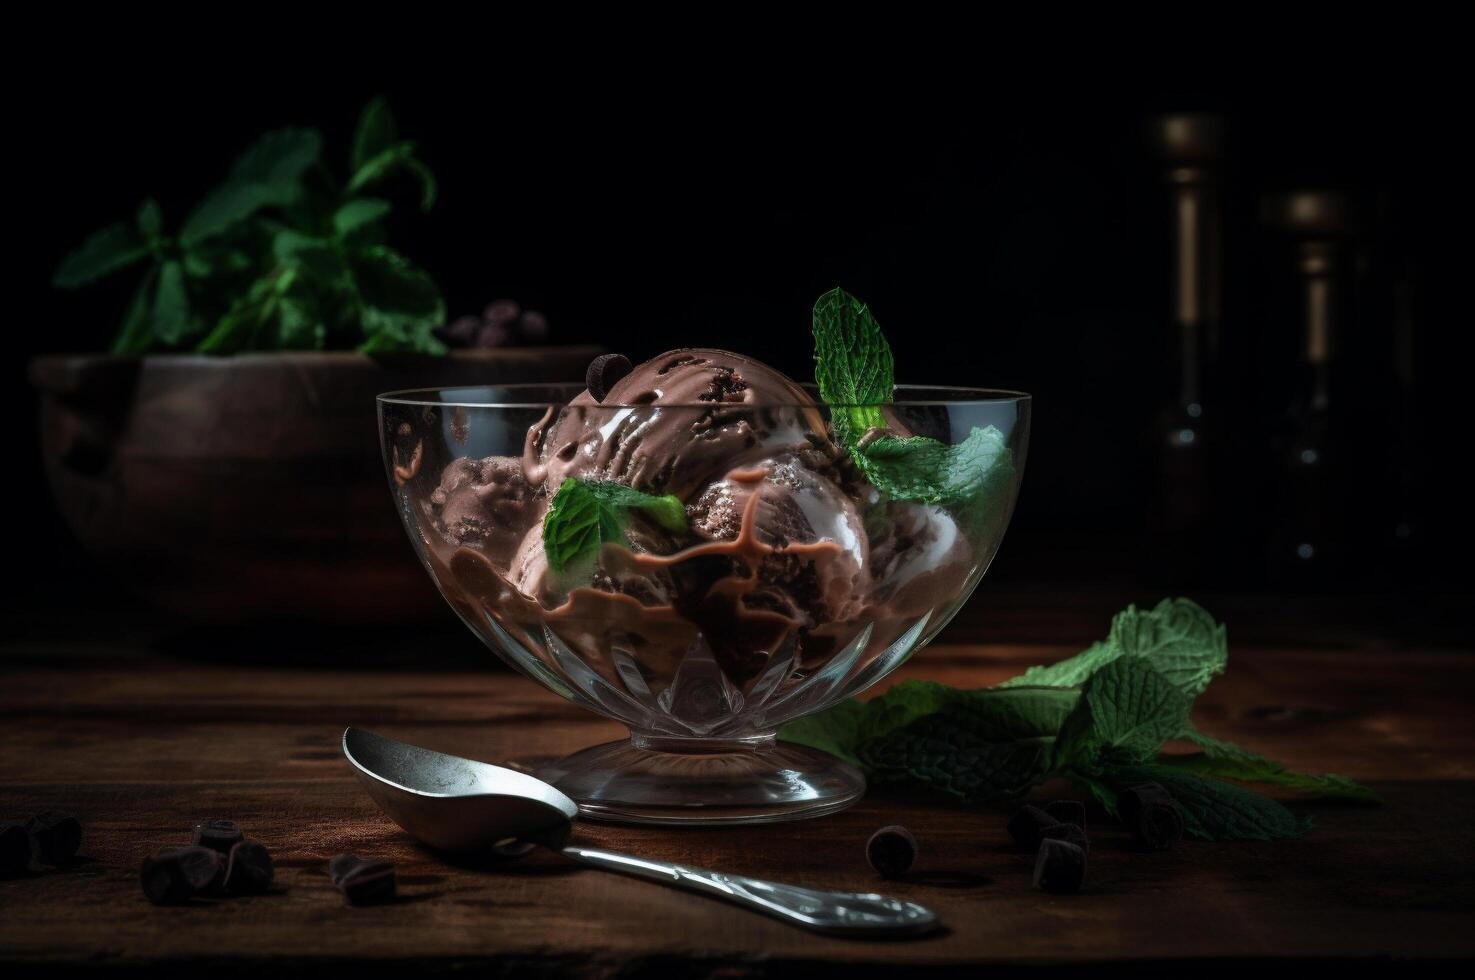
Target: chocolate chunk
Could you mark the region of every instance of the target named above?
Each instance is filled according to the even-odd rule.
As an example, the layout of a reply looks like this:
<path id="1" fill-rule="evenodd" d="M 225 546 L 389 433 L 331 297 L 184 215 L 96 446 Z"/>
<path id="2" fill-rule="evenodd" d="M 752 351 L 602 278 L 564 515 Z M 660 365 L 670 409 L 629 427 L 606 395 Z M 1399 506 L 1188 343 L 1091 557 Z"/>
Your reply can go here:
<path id="1" fill-rule="evenodd" d="M 510 343 L 512 336 L 507 326 L 500 323 L 486 323 L 477 330 L 474 339 L 474 346 L 478 348 L 496 348 L 506 346 Z"/>
<path id="2" fill-rule="evenodd" d="M 1041 835 L 1042 840 L 1046 839 L 1063 840 L 1076 845 L 1089 852 L 1090 848 L 1088 837 L 1082 827 L 1072 823 L 1066 823 L 1062 822 L 1042 830 Z"/>
<path id="3" fill-rule="evenodd" d="M 871 867 L 884 878 L 897 878 L 911 869 L 917 856 L 917 845 L 914 837 L 908 829 L 898 824 L 879 828 L 870 838 L 866 846 L 866 856 Z"/>
<path id="4" fill-rule="evenodd" d="M 1008 830 L 1016 845 L 1022 851 L 1033 851 L 1038 848 L 1045 829 L 1055 826 L 1059 821 L 1041 808 L 1031 805 L 1025 805 L 1016 810 L 1008 823 Z"/>
<path id="5" fill-rule="evenodd" d="M 1118 813 L 1138 845 L 1153 850 L 1168 849 L 1183 836 L 1184 824 L 1181 810 L 1169 792 L 1157 783 L 1147 783 L 1132 787 L 1118 795 Z"/>
<path id="6" fill-rule="evenodd" d="M 1142 807 L 1130 827 L 1134 839 L 1139 845 L 1151 850 L 1167 850 L 1182 838 L 1185 829 L 1183 815 L 1176 802 L 1153 800 Z"/>
<path id="7" fill-rule="evenodd" d="M 1118 812 L 1123 823 L 1129 827 L 1134 823 L 1138 814 L 1144 805 L 1152 801 L 1161 801 L 1172 802 L 1172 797 L 1165 788 L 1155 782 L 1149 782 L 1131 787 L 1121 792 L 1118 797 Z"/>
<path id="8" fill-rule="evenodd" d="M 389 862 L 362 859 L 352 853 L 335 856 L 330 862 L 329 869 L 333 884 L 342 892 L 349 903 L 355 905 L 366 905 L 386 902 L 394 897 L 396 888 L 394 866 Z"/>
<path id="9" fill-rule="evenodd" d="M 1075 824 L 1083 830 L 1087 829 L 1085 804 L 1077 800 L 1060 799 L 1049 802 L 1043 807 L 1044 811 L 1062 823 L 1068 823 Z"/>
<path id="10" fill-rule="evenodd" d="M 16 823 L 0 825 L 0 875 L 8 876 L 18 874 L 29 869 L 33 858 L 32 841 L 31 836 L 24 825 Z"/>
<path id="11" fill-rule="evenodd" d="M 1037 854 L 1033 878 L 1035 887 L 1048 892 L 1061 893 L 1073 893 L 1079 891 L 1084 881 L 1087 860 L 1086 851 L 1077 845 L 1064 840 L 1047 838 L 1041 841 Z"/>
<path id="12" fill-rule="evenodd" d="M 155 858 L 170 857 L 199 849 L 206 850 L 220 858 L 214 865 L 215 869 L 214 877 L 201 887 L 196 890 L 201 893 L 214 895 L 224 893 L 227 868 L 227 860 L 225 856 L 210 848 L 199 845 L 179 845 L 160 848 L 155 854 Z M 196 858 L 187 857 L 188 861 Z"/>
<path id="13" fill-rule="evenodd" d="M 27 830 L 33 841 L 36 858 L 43 864 L 59 866 L 69 863 L 76 855 L 80 846 L 82 831 L 81 823 L 74 815 L 53 811 L 48 811 L 32 817 L 27 824 Z"/>
<path id="14" fill-rule="evenodd" d="M 150 901 L 158 905 L 181 904 L 197 894 L 211 890 L 221 878 L 224 860 L 218 851 L 203 846 L 167 847 L 144 861 L 140 871 L 142 889 Z"/>
<path id="15" fill-rule="evenodd" d="M 258 893 L 266 891 L 271 885 L 274 874 L 274 865 L 269 852 L 261 842 L 251 839 L 243 839 L 231 848 L 224 880 L 224 889 L 233 893 Z"/>
<path id="16" fill-rule="evenodd" d="M 205 821 L 195 825 L 192 841 L 196 845 L 208 847 L 221 853 L 227 855 L 235 844 L 243 839 L 244 835 L 235 822 L 223 819 Z"/>
<path id="17" fill-rule="evenodd" d="M 605 354 L 597 357 L 591 362 L 586 373 L 586 386 L 591 396 L 597 401 L 602 402 L 614 385 L 633 370 L 633 366 L 628 358 L 621 354 Z"/>

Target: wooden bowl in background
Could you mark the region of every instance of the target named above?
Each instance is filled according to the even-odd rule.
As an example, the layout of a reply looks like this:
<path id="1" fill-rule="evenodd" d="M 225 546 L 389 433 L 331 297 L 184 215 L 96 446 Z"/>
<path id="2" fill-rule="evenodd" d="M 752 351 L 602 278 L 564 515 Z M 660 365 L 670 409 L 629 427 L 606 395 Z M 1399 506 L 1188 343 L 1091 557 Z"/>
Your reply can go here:
<path id="1" fill-rule="evenodd" d="M 248 354 L 225 357 L 188 355 L 39 357 L 30 364 L 30 377 L 41 396 L 41 440 L 45 467 L 59 511 L 91 553 L 145 599 L 194 619 L 228 624 L 284 618 L 348 624 L 399 622 L 435 614 L 444 604 L 412 551 L 387 489 L 378 440 L 375 395 L 386 391 L 418 387 L 580 380 L 599 347 L 579 346 L 458 351 L 443 359 L 412 355 L 373 358 L 350 352 Z"/>

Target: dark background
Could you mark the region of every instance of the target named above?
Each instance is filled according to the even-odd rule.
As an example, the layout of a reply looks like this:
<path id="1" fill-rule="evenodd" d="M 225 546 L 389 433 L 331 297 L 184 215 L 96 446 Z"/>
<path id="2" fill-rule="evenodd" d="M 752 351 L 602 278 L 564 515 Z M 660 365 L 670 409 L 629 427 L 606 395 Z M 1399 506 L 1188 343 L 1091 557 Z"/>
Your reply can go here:
<path id="1" fill-rule="evenodd" d="M 1340 74 L 1324 84 L 1246 76 L 1122 85 L 1099 73 L 1001 87 L 994 76 L 871 87 L 761 85 L 751 76 L 717 81 L 603 68 L 564 93 L 552 65 L 535 75 L 477 70 L 329 83 L 290 78 L 190 85 L 161 73 L 109 72 L 73 89 L 61 84 L 20 110 L 34 167 L 19 204 L 24 255 L 11 272 L 24 300 L 11 325 L 5 408 L 13 423 L 10 539 L 28 561 L 10 602 L 115 600 L 118 586 L 93 574 L 50 506 L 36 460 L 34 405 L 23 364 L 35 352 L 98 350 L 110 341 L 131 285 L 128 279 L 69 295 L 46 285 L 57 260 L 96 227 L 127 217 L 151 194 L 174 225 L 257 133 L 286 124 L 319 126 L 340 169 L 361 104 L 382 90 L 439 178 L 442 196 L 430 215 L 416 214 L 405 186 L 392 237 L 440 282 L 452 317 L 508 296 L 548 314 L 556 342 L 596 341 L 639 358 L 697 343 L 745 350 L 807 381 L 810 371 L 809 311 L 815 297 L 837 283 L 870 303 L 894 347 L 899 381 L 1019 388 L 1036 396 L 1033 441 L 1018 514 L 990 580 L 999 590 L 1045 582 L 1098 585 L 1148 597 L 1170 588 L 1353 595 L 1462 595 L 1471 582 L 1463 535 L 1468 484 L 1454 480 L 1469 446 L 1462 337 L 1470 316 L 1451 302 L 1467 273 L 1447 243 L 1468 178 L 1450 168 L 1455 122 L 1441 79 Z M 1174 397 L 1168 204 L 1161 165 L 1143 138 L 1143 122 L 1158 111 L 1216 111 L 1226 118 L 1223 354 L 1219 371 L 1211 541 L 1203 565 L 1187 572 L 1168 562 L 1154 531 L 1154 418 Z M 1332 398 L 1336 460 L 1328 506 L 1337 512 L 1339 560 L 1310 577 L 1285 576 L 1267 556 L 1281 488 L 1272 445 L 1297 394 L 1300 315 L 1288 242 L 1258 217 L 1263 195 L 1301 187 L 1343 190 L 1356 209 Z M 1393 376 L 1394 320 L 1400 310 L 1412 328 L 1416 386 L 1400 391 Z"/>

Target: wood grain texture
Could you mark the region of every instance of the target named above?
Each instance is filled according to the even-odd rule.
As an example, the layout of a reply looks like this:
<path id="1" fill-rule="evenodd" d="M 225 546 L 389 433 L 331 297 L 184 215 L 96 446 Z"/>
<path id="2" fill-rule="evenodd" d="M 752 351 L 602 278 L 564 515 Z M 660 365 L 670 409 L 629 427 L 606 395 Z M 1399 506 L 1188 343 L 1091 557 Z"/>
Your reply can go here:
<path id="1" fill-rule="evenodd" d="M 377 813 L 338 755 L 338 737 L 350 722 L 428 746 L 499 762 L 552 756 L 622 735 L 621 730 L 496 667 L 434 670 L 290 666 L 291 650 L 259 658 L 192 657 L 176 642 L 167 657 L 146 641 L 12 641 L 0 645 L 0 812 L 71 808 L 85 821 L 84 859 L 73 866 L 0 882 L 0 961 L 84 968 L 175 967 L 219 973 L 355 966 L 367 970 L 484 968 L 496 972 L 688 976 L 852 972 L 858 964 L 942 969 L 965 964 L 1056 965 L 1143 959 L 1163 964 L 1249 958 L 1474 955 L 1475 862 L 1472 694 L 1475 658 L 1455 650 L 1234 649 L 1229 672 L 1208 690 L 1194 716 L 1202 728 L 1306 769 L 1336 772 L 1371 783 L 1387 800 L 1383 808 L 1298 804 L 1319 826 L 1299 843 L 1187 844 L 1164 854 L 1134 854 L 1120 831 L 1096 821 L 1087 893 L 1052 897 L 1030 888 L 1030 859 L 1009 850 L 1002 806 L 965 810 L 872 796 L 845 813 L 809 823 L 729 829 L 626 828 L 583 823 L 577 834 L 589 842 L 659 858 L 823 887 L 885 890 L 938 908 L 950 928 L 933 938 L 885 943 L 829 939 L 655 885 L 575 867 L 550 853 L 501 868 L 455 867 L 420 849 Z M 139 893 L 137 866 L 155 847 L 184 839 L 193 821 L 229 815 L 272 848 L 279 885 L 268 895 L 155 909 Z M 1074 650 L 1042 645 L 941 645 L 925 650 L 898 674 L 981 687 Z M 327 880 L 327 860 L 347 850 L 397 863 L 402 897 L 391 907 L 347 908 Z M 891 822 L 912 827 L 922 848 L 919 870 L 906 880 L 881 884 L 864 865 L 863 843 L 875 828 Z M 406 639 L 405 661 L 421 655 Z"/>

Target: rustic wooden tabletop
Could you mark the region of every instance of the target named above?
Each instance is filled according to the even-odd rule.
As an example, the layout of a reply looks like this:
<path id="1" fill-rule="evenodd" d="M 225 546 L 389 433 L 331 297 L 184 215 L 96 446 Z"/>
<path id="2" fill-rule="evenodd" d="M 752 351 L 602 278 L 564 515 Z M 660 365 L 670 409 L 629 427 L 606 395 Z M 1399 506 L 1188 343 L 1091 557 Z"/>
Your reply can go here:
<path id="1" fill-rule="evenodd" d="M 1004 808 L 959 809 L 873 795 L 845 813 L 808 823 L 725 829 L 632 828 L 583 823 L 577 834 L 586 841 L 663 859 L 830 888 L 871 891 L 881 885 L 863 860 L 863 842 L 877 826 L 901 822 L 914 830 L 922 849 L 918 872 L 883 889 L 939 909 L 948 928 L 926 939 L 856 942 L 811 935 L 734 908 L 641 881 L 574 867 L 551 853 L 501 868 L 455 867 L 420 849 L 379 813 L 354 781 L 339 752 L 339 735 L 350 722 L 425 745 L 492 761 L 556 755 L 621 735 L 622 731 L 491 663 L 429 667 L 411 634 L 392 639 L 398 657 L 356 657 L 351 639 L 295 656 L 288 633 L 222 649 L 210 638 L 102 630 L 96 623 L 83 631 L 42 630 L 0 641 L 0 813 L 62 808 L 78 813 L 86 827 L 81 859 L 72 866 L 0 881 L 0 962 L 221 973 L 353 965 L 361 971 L 482 967 L 508 972 L 646 975 L 819 974 L 898 964 L 917 970 L 971 964 L 1055 965 L 1139 960 L 1224 965 L 1244 959 L 1475 955 L 1475 769 L 1475 655 L 1456 649 L 1342 646 L 1232 646 L 1230 668 L 1198 702 L 1196 723 L 1302 769 L 1336 772 L 1371 784 L 1387 801 L 1380 807 L 1296 803 L 1318 826 L 1303 842 L 1186 844 L 1160 855 L 1132 852 L 1120 831 L 1096 820 L 1088 888 L 1081 895 L 1051 896 L 1030 887 L 1030 858 L 1008 848 Z M 233 817 L 276 855 L 277 886 L 266 895 L 154 908 L 139 892 L 138 865 L 154 848 L 184 839 L 195 820 Z M 981 687 L 1079 647 L 985 643 L 935 645 L 897 674 Z M 400 898 L 383 907 L 349 908 L 328 881 L 327 859 L 345 850 L 390 859 L 399 867 Z"/>

